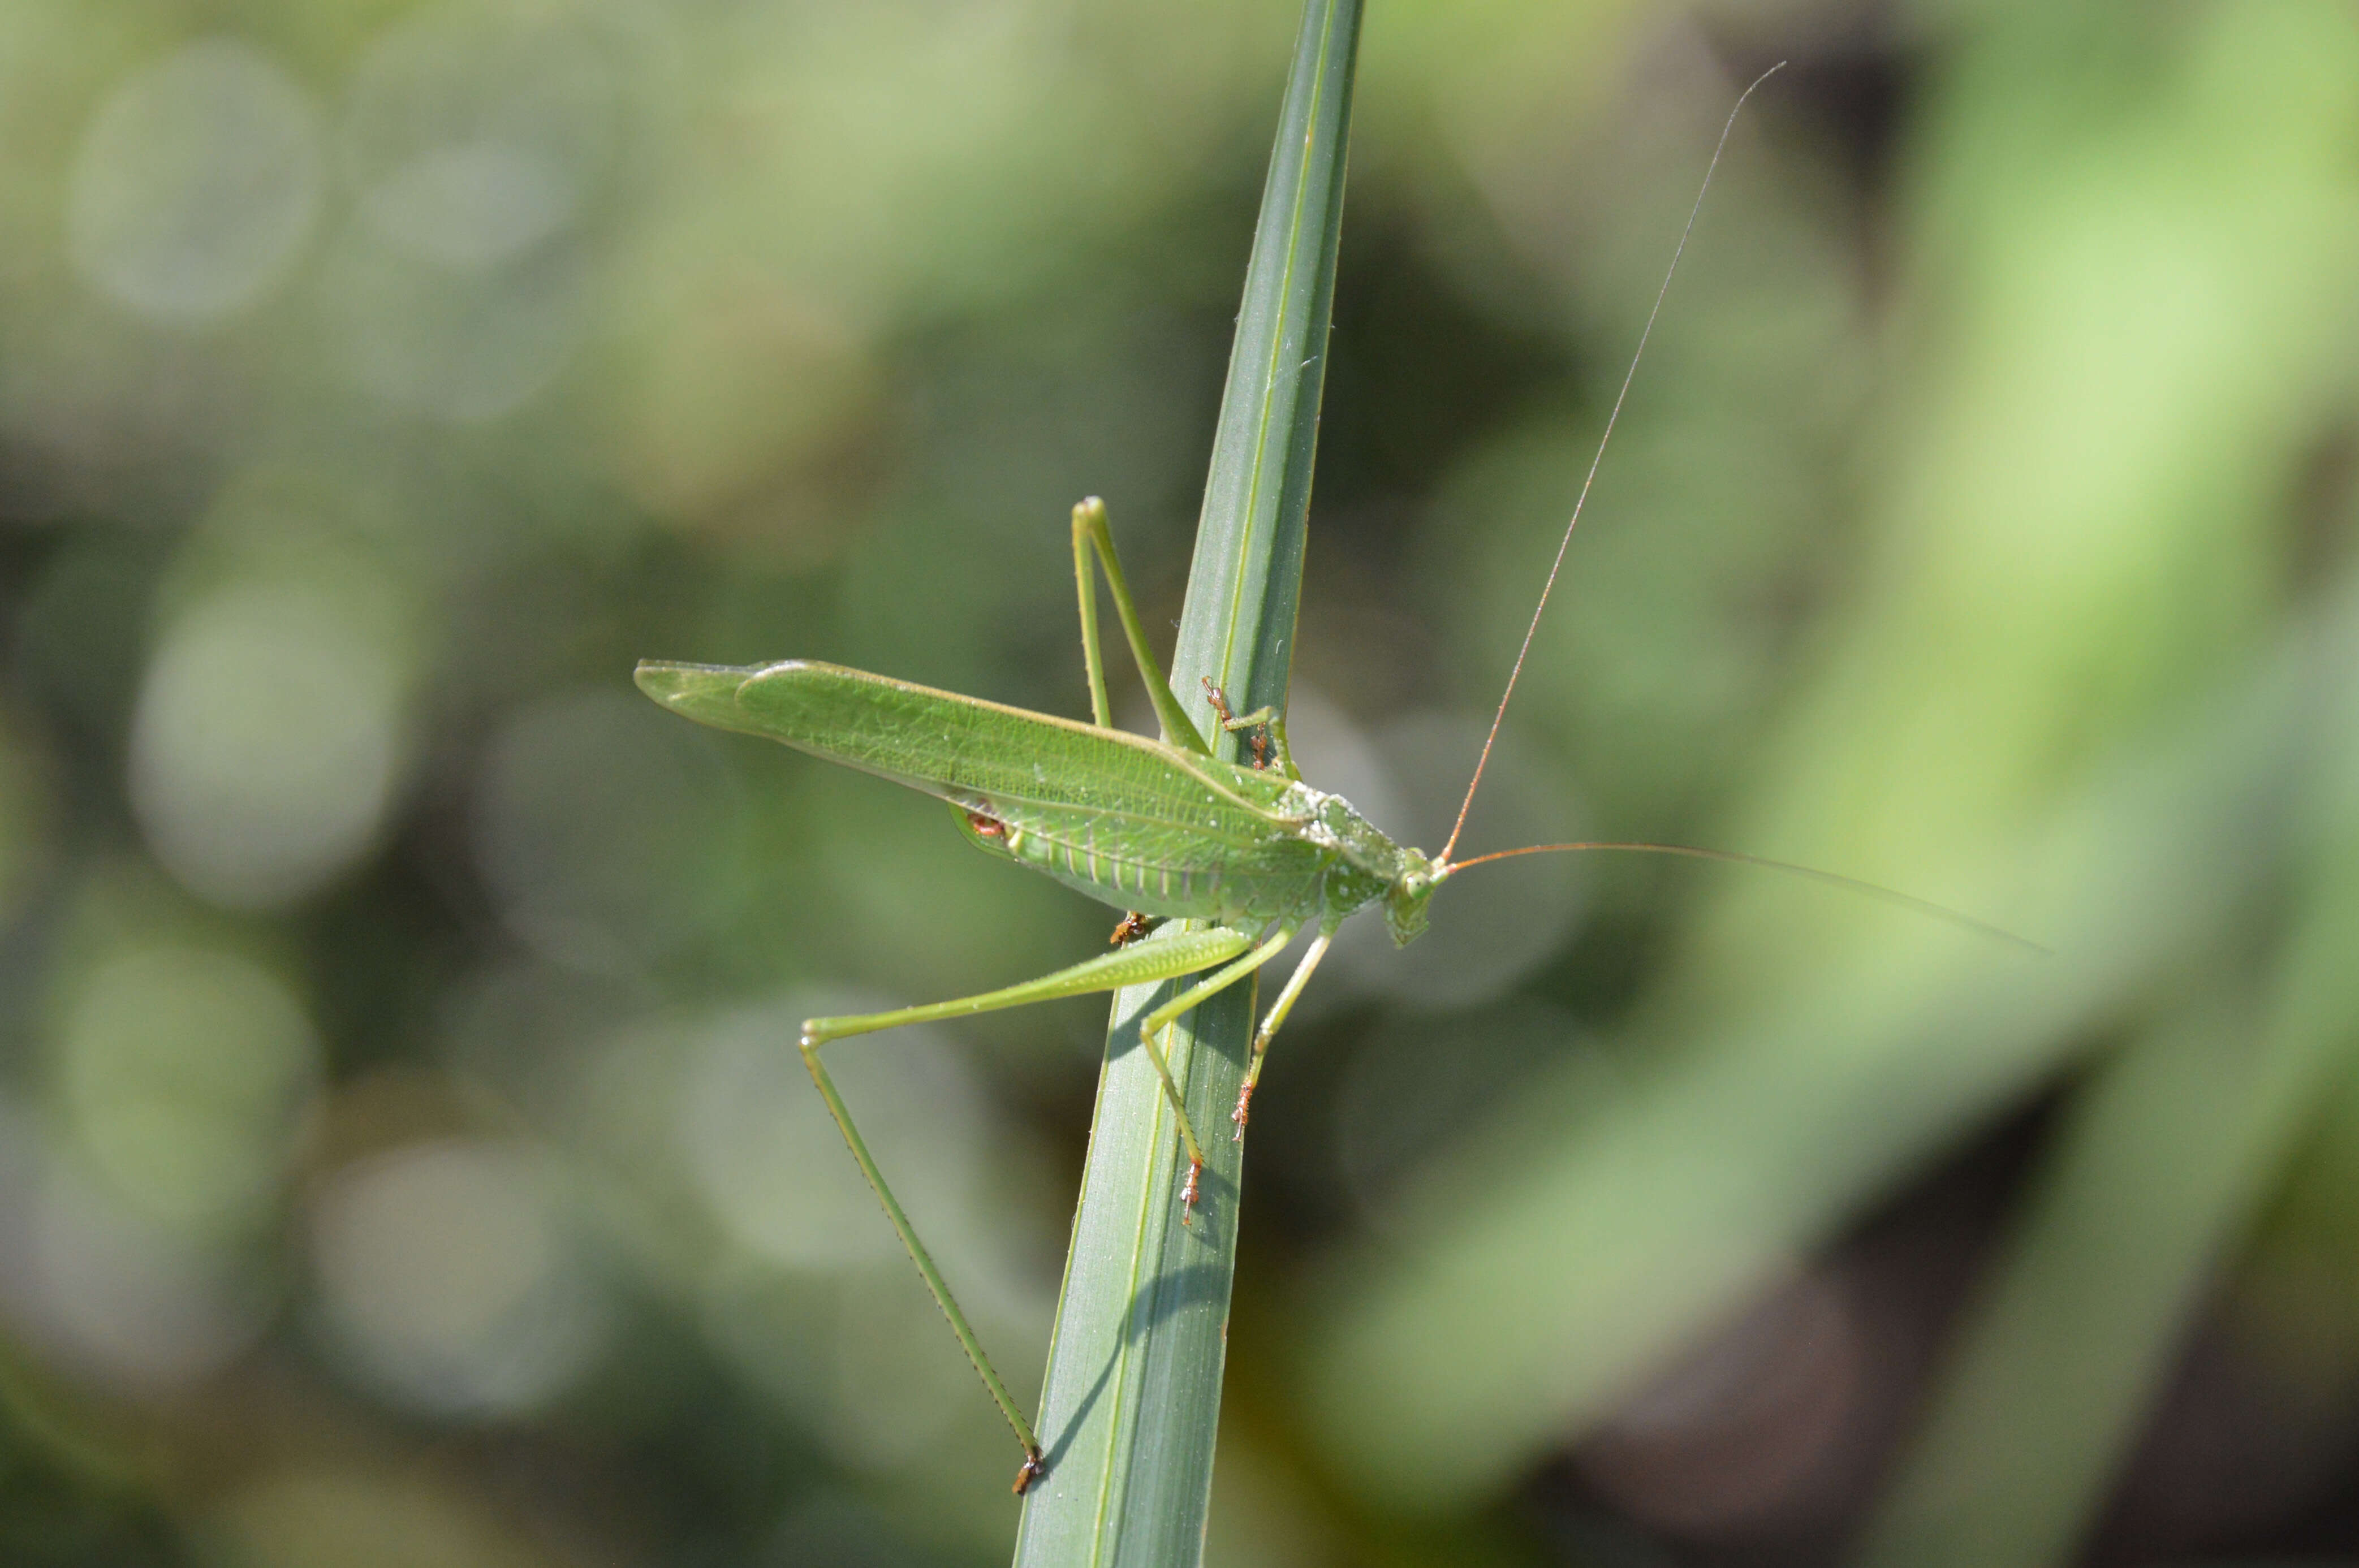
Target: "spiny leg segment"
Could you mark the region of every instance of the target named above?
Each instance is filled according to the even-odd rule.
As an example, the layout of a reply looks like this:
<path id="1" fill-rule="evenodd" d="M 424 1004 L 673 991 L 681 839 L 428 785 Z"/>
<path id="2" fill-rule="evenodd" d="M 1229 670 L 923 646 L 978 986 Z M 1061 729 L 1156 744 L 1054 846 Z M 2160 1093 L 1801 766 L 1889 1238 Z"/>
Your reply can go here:
<path id="1" fill-rule="evenodd" d="M 1021 1496 L 1046 1468 L 1044 1456 L 1033 1429 L 984 1352 L 980 1341 L 864 1144 L 848 1110 L 819 1056 L 820 1040 L 813 1037 L 808 1024 L 800 1044 L 804 1063 L 856 1161 L 908 1252 L 970 1360 L 1024 1449 L 1025 1457 L 1014 1483 L 1014 1492 Z"/>
<path id="2" fill-rule="evenodd" d="M 952 1331 L 1026 1452 L 1014 1488 L 1020 1496 L 1045 1470 L 1046 1460 L 1033 1429 L 988 1359 L 975 1333 L 870 1152 L 821 1059 L 821 1047 L 831 1040 L 918 1022 L 970 1015 L 1076 995 L 1180 978 L 1220 964 L 1232 980 L 1244 971 L 1228 962 L 1252 945 L 1249 937 L 1232 929 L 1218 927 L 1197 931 L 1180 931 L 1104 954 L 1036 980 L 976 996 L 879 1013 L 806 1020 L 799 1041 L 802 1059 L 848 1147 Z M 1162 1054 L 1143 1029 L 1142 1039 L 1179 1113 L 1181 1134 L 1192 1152 L 1196 1142 Z M 1167 1007 L 1149 1016 L 1168 1022 L 1180 1011 Z"/>

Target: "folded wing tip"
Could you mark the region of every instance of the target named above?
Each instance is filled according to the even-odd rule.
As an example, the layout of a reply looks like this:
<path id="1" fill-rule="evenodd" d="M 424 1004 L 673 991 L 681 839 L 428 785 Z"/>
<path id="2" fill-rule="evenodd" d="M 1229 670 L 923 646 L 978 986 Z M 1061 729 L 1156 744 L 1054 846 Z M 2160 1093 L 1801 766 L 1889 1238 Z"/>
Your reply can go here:
<path id="1" fill-rule="evenodd" d="M 737 690 L 755 671 L 747 668 L 644 659 L 635 667 L 634 679 L 639 689 L 655 701 L 685 716 L 709 722 L 716 721 L 723 711 L 734 710 Z"/>

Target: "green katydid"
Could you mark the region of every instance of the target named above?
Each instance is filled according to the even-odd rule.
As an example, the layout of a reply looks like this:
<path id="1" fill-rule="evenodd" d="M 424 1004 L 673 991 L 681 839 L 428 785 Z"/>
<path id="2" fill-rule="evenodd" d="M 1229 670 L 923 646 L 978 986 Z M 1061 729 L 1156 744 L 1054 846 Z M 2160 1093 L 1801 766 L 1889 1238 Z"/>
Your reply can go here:
<path id="1" fill-rule="evenodd" d="M 1185 1012 L 1264 966 L 1309 926 L 1316 935 L 1253 1035 L 1250 1062 L 1232 1117 L 1241 1137 L 1268 1047 L 1346 917 L 1378 903 L 1396 943 L 1406 944 L 1424 930 L 1433 890 L 1472 866 L 1529 853 L 1613 849 L 1693 856 L 1778 869 L 1854 889 L 2017 941 L 1971 917 L 1850 878 L 1746 855 L 1672 845 L 1603 842 L 1547 845 L 1452 859 L 1482 764 L 1443 849 L 1436 856 L 1394 842 L 1343 799 L 1306 784 L 1292 761 L 1282 716 L 1270 709 L 1225 718 L 1224 729 L 1266 733 L 1272 767 L 1223 761 L 1180 708 L 1151 652 L 1114 551 L 1103 503 L 1092 497 L 1073 509 L 1073 533 L 1093 723 L 1039 714 L 828 664 L 799 660 L 746 668 L 645 661 L 636 684 L 668 708 L 712 727 L 761 736 L 944 798 L 970 842 L 1126 911 L 1114 950 L 1027 983 L 929 1005 L 804 1022 L 800 1043 L 804 1061 L 853 1153 L 963 1347 L 1026 1449 L 1017 1490 L 1044 1472 L 1040 1447 L 865 1146 L 821 1057 L 821 1046 L 841 1037 L 1212 972 L 1145 1015 L 1138 1034 L 1174 1108 L 1189 1164 L 1178 1198 L 1192 1206 L 1204 1155 L 1157 1036 Z M 1113 728 L 1096 626 L 1092 553 L 1103 563 L 1120 621 L 1164 731 L 1156 741 Z M 1171 920 L 1143 941 L 1127 941 L 1145 915 Z M 1507 704 L 1504 696 L 1483 759 Z"/>
<path id="2" fill-rule="evenodd" d="M 1030 982 L 940 1003 L 804 1022 L 800 1043 L 804 1063 L 867 1180 L 960 1342 L 1025 1449 L 1015 1488 L 1020 1494 L 1046 1470 L 1043 1451 L 864 1142 L 821 1057 L 824 1044 L 846 1036 L 1186 977 L 1201 977 L 1143 1016 L 1138 1037 L 1175 1111 L 1188 1168 L 1177 1195 L 1185 1214 L 1196 1202 L 1204 1153 L 1158 1036 L 1188 1011 L 1258 971 L 1306 928 L 1315 936 L 1259 1024 L 1232 1118 L 1241 1138 L 1267 1050 L 1346 917 L 1380 903 L 1395 943 L 1406 944 L 1424 930 L 1434 889 L 1471 867 L 1518 855 L 1585 849 L 1685 855 L 1767 867 L 1851 888 L 2017 942 L 2021 940 L 1955 912 L 1846 877 L 1746 855 L 1672 845 L 1604 842 L 1530 846 L 1457 860 L 1453 853 L 1549 594 L 1695 216 L 1691 211 L 1576 503 L 1450 836 L 1437 855 L 1394 842 L 1339 796 L 1310 787 L 1296 769 L 1277 709 L 1231 715 L 1224 696 L 1205 683 L 1223 728 L 1250 739 L 1254 766 L 1223 760 L 1181 708 L 1151 650 L 1119 562 L 1103 503 L 1092 497 L 1073 508 L 1072 540 L 1092 722 L 1040 714 L 819 662 L 732 667 L 647 661 L 636 667 L 637 685 L 658 702 L 702 724 L 764 737 L 941 797 L 975 846 L 1045 874 L 1126 913 L 1113 950 Z M 1101 569 L 1161 730 L 1157 740 L 1114 729 L 1098 630 L 1096 573 Z M 1147 916 L 1170 922 L 1136 942 Z"/>

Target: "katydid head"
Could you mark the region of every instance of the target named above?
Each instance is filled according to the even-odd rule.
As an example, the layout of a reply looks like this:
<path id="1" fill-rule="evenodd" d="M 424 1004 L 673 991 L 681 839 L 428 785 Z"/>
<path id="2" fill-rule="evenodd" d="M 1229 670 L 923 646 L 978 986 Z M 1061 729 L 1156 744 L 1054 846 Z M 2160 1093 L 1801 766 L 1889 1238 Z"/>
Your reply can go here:
<path id="1" fill-rule="evenodd" d="M 1429 903 L 1434 888 L 1449 874 L 1450 868 L 1425 856 L 1421 851 L 1403 846 L 1404 870 L 1390 881 L 1384 895 L 1386 921 L 1396 946 L 1406 946 L 1424 932 L 1430 921 Z"/>

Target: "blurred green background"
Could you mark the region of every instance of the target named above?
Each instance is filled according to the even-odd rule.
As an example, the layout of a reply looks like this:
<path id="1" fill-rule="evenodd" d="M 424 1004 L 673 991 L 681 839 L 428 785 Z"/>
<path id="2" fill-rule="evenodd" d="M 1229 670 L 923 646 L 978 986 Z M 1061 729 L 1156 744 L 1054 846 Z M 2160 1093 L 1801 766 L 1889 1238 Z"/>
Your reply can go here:
<path id="1" fill-rule="evenodd" d="M 633 659 L 821 657 L 1061 714 L 1085 713 L 1065 509 L 1102 493 L 1153 622 L 1173 618 L 1295 8 L 1277 0 L 7 0 L 0 55 L 0 1561 L 38 1565 L 966 1565 L 1008 1551 L 1014 1448 L 850 1164 L 790 1048 L 797 1019 L 995 987 L 1096 951 L 1112 914 L 969 851 L 933 802 L 665 717 L 629 689 Z M 2217 1562 L 2359 1553 L 2359 12 L 2327 5 L 1374 0 L 1369 17 L 1292 711 L 1305 768 L 1405 840 L 1437 845 L 1721 118 L 1757 69 L 1790 58 L 1740 123 L 1570 559 L 1466 848 L 1584 836 L 1694 842 L 1803 861 L 1972 910 L 2055 949 L 2046 959 L 1801 881 L 1675 860 L 1527 859 L 1452 885 L 1411 950 L 1354 927 L 1301 1008 L 1256 1102 L 1209 1561 L 1219 1565 Z M 843 1049 L 843 1087 L 1010 1379 L 1038 1390 L 1103 1016 L 1080 1001 Z"/>

